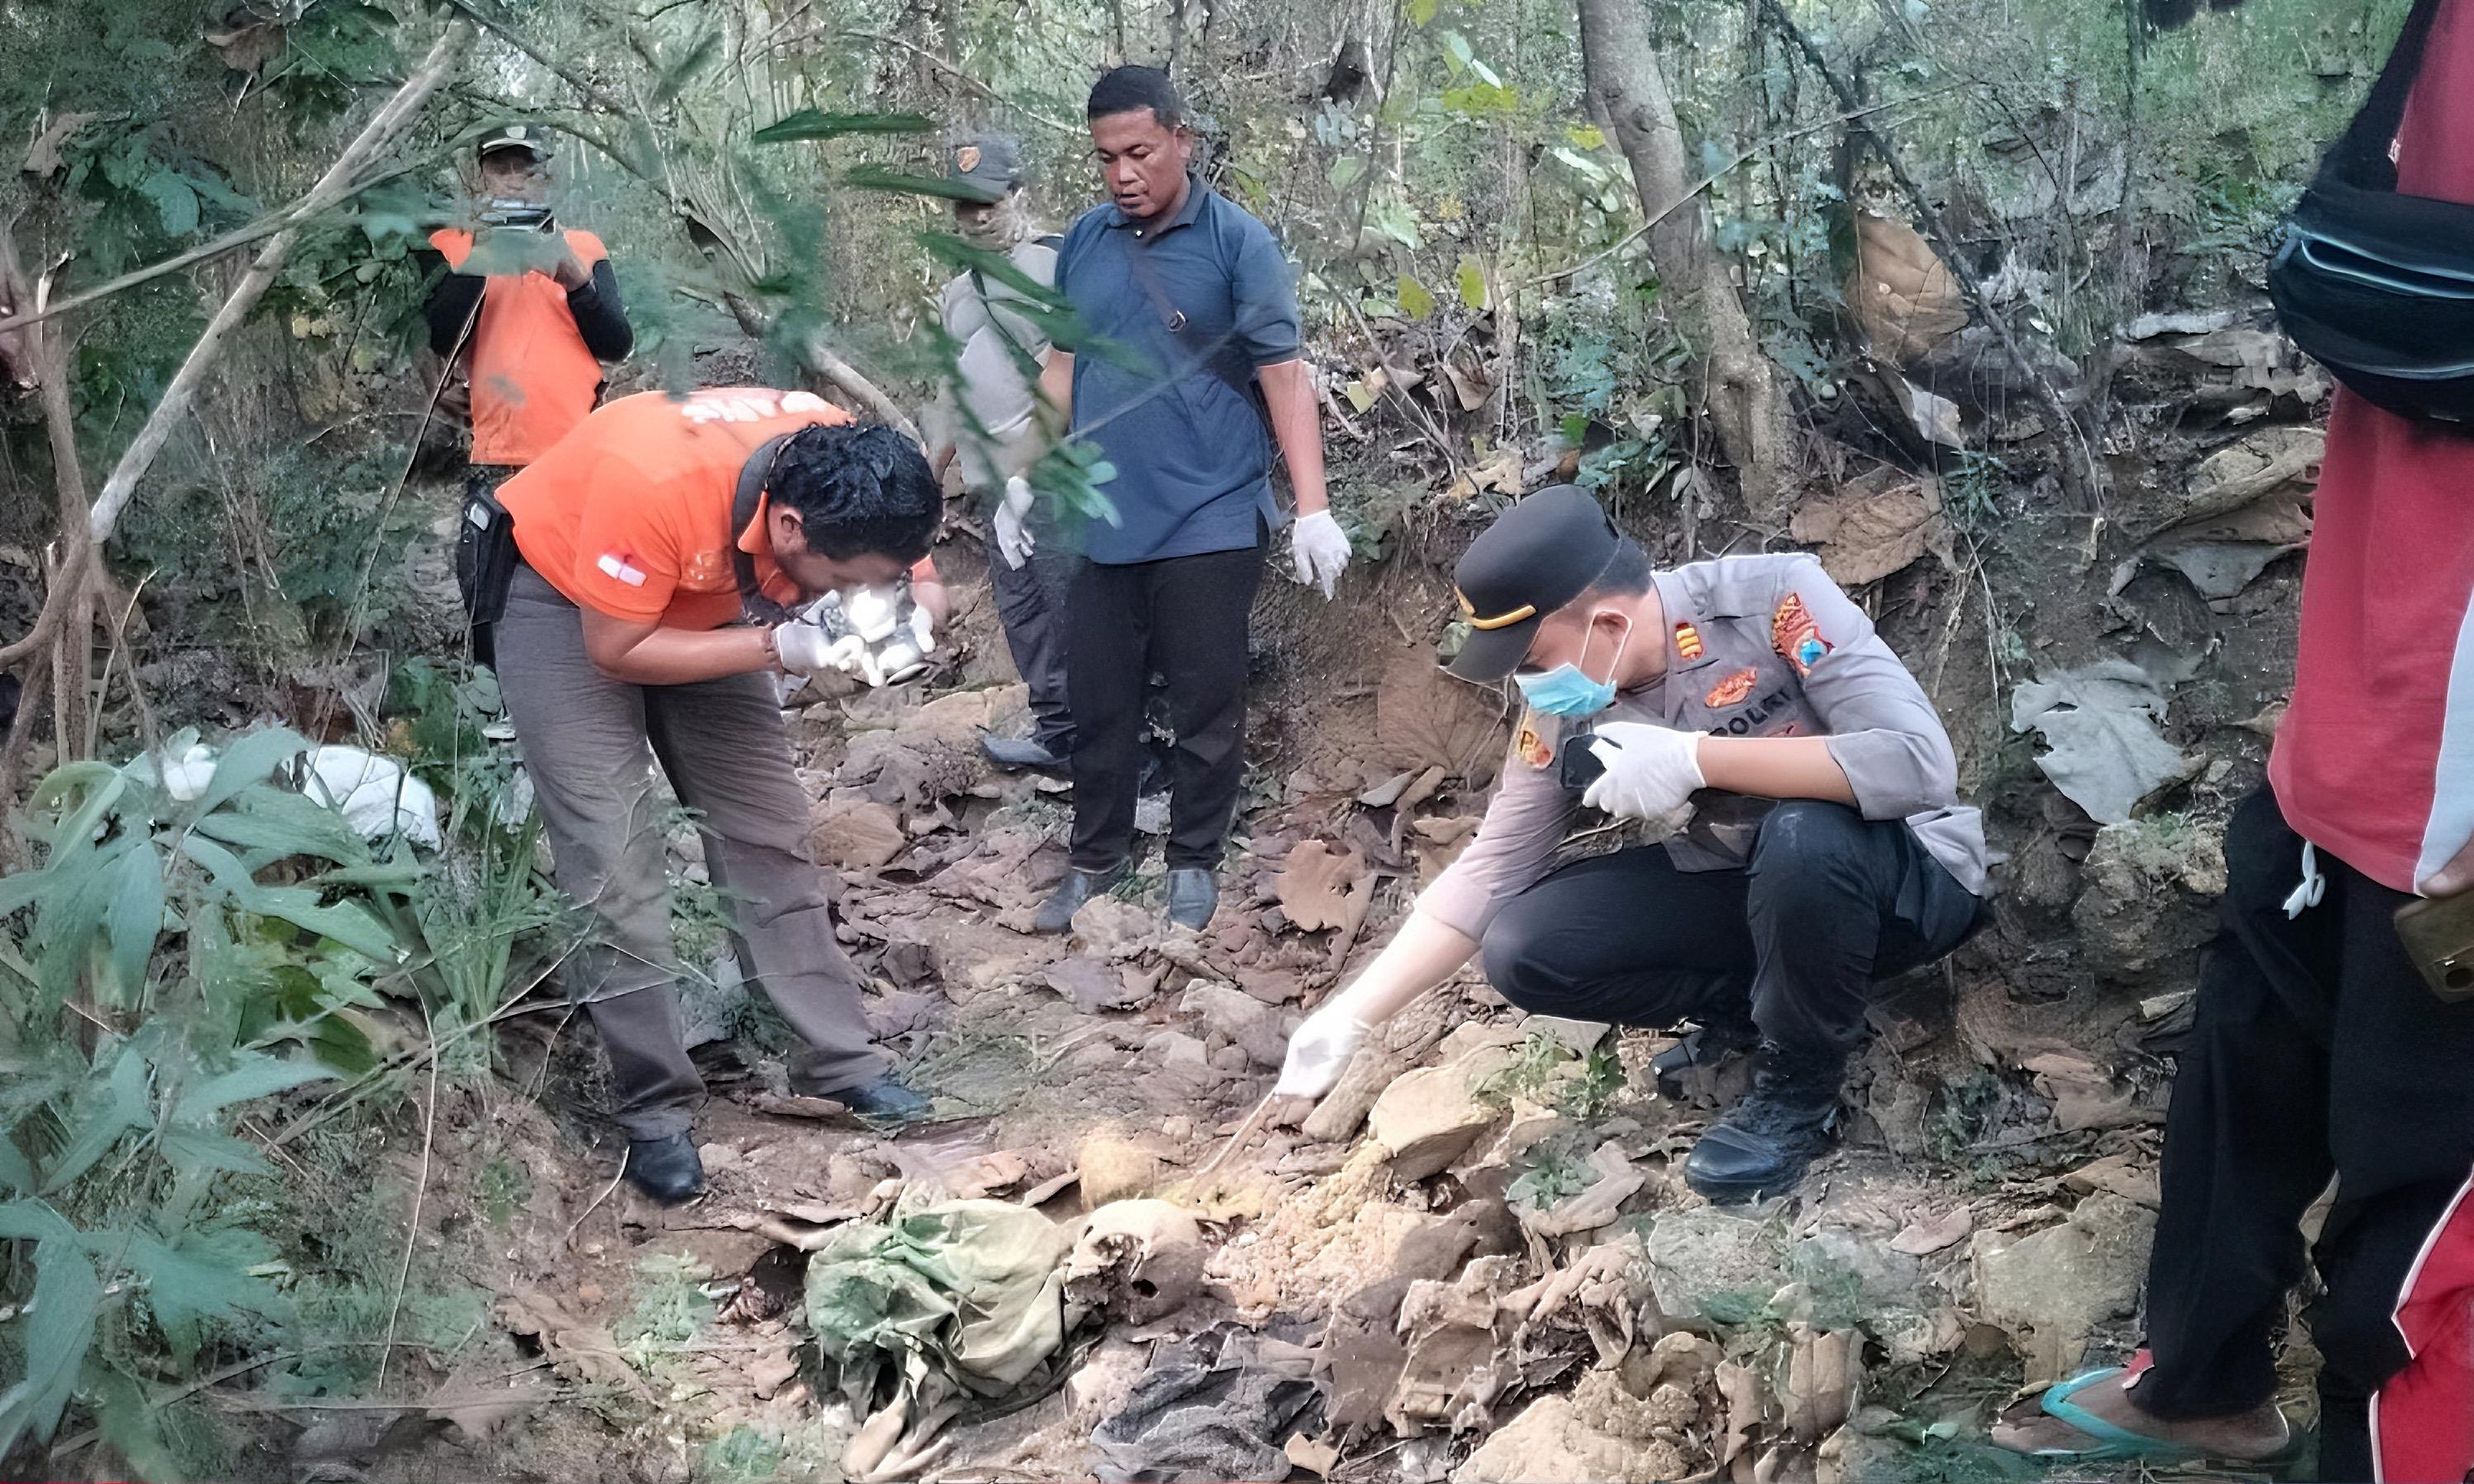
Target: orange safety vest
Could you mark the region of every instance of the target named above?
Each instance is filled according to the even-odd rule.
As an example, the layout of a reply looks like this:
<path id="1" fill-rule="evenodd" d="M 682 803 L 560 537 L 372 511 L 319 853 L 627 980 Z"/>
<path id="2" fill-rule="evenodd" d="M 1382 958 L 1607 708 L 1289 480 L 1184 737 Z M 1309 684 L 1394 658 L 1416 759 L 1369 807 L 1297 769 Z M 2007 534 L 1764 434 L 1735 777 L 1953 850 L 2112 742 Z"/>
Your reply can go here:
<path id="1" fill-rule="evenodd" d="M 567 302 L 567 293 L 552 276 L 533 271 L 520 275 L 491 275 L 466 344 L 465 360 L 472 393 L 473 464 L 526 467 L 583 420 L 594 408 L 604 379 L 602 367 L 583 340 Z M 470 231 L 448 227 L 431 233 L 430 243 L 455 270 L 470 256 L 475 240 Z M 608 256 L 595 234 L 567 229 L 564 240 L 588 270 Z"/>

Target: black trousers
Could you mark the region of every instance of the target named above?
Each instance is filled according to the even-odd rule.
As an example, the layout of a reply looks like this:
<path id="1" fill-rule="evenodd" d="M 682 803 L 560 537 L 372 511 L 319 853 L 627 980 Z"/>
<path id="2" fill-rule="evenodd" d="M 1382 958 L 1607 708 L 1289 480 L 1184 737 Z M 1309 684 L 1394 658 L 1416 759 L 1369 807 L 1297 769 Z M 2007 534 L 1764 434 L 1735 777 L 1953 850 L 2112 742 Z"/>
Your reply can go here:
<path id="1" fill-rule="evenodd" d="M 2390 920 L 2408 899 L 2319 850 L 2325 899 L 2289 920 L 2281 904 L 2300 880 L 2302 844 L 2264 787 L 2237 810 L 2224 842 L 2228 877 L 2219 934 L 2202 968 L 2195 1024 L 2173 1082 L 2161 1176 L 2161 1210 L 2148 1275 L 2147 1323 L 2153 1366 L 2135 1388 L 2142 1405 L 2165 1418 L 2231 1415 L 2268 1400 L 2275 1390 L 2273 1338 L 2306 1261 L 2298 1221 L 2335 1177 L 2338 1196 L 2312 1256 L 2326 1290 L 2307 1317 L 2322 1358 L 2320 1477 L 2371 1479 L 2367 1400 L 2410 1358 L 2391 1318 L 2415 1257 L 2474 1165 L 2474 1003 L 2443 1004 L 2415 972 Z"/>
<path id="2" fill-rule="evenodd" d="M 1241 786 L 1249 617 L 1264 568 L 1264 548 L 1260 546 L 1130 564 L 1085 563 L 1074 578 L 1068 600 L 1068 696 L 1076 732 L 1071 771 L 1076 792 L 1071 864 L 1086 870 L 1105 870 L 1128 858 L 1141 767 L 1147 682 L 1153 672 L 1161 675 L 1175 741 L 1171 756 L 1171 825 L 1165 855 L 1171 869 L 1217 867 Z"/>
<path id="3" fill-rule="evenodd" d="M 1799 1049 L 1845 1051 L 1856 1042 L 1874 984 L 1941 957 L 1961 944 L 1977 925 L 1982 904 L 1940 866 L 1901 821 L 1868 821 L 1843 804 L 1795 800 L 1772 810 L 1744 869 L 1679 872 L 1661 845 L 1623 850 L 1556 871 L 1509 903 L 1490 924 L 1482 944 L 1486 972 L 1500 993 L 1530 1012 L 1651 1027 L 1741 1012 L 1747 1007 L 1763 1038 Z"/>

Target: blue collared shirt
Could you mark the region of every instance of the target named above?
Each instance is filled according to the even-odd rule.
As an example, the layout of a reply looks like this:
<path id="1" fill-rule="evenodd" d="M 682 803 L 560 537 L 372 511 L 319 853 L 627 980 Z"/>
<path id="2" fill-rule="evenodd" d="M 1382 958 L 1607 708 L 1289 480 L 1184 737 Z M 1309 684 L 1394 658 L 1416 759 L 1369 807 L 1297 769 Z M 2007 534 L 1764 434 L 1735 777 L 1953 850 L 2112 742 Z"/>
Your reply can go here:
<path id="1" fill-rule="evenodd" d="M 1069 228 L 1058 257 L 1057 286 L 1092 338 L 1075 355 L 1072 408 L 1074 432 L 1096 443 L 1117 472 L 1104 488 L 1123 524 L 1092 521 L 1087 529 L 1087 554 L 1096 562 L 1119 564 L 1251 547 L 1272 509 L 1269 487 L 1270 439 L 1252 384 L 1257 369 L 1299 358 L 1300 339 L 1293 273 L 1267 227 L 1190 176 L 1186 202 L 1173 218 L 1152 227 L 1136 224 L 1111 203 L 1089 209 Z"/>

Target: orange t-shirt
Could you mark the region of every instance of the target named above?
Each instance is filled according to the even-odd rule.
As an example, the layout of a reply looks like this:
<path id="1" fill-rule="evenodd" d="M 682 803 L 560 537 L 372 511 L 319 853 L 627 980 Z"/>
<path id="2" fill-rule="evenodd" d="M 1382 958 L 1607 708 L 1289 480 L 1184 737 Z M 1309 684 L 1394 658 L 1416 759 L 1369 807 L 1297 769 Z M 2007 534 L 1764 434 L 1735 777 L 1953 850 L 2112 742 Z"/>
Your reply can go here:
<path id="1" fill-rule="evenodd" d="M 812 393 L 721 387 L 676 397 L 657 391 L 621 397 L 590 414 L 570 435 L 498 488 L 497 496 L 513 517 L 515 539 L 525 562 L 570 600 L 611 616 L 692 630 L 717 629 L 740 616 L 733 546 L 752 553 L 759 585 L 776 602 L 795 605 L 803 595 L 773 561 L 763 539 L 763 508 L 743 534 L 732 531 L 732 510 L 741 470 L 751 454 L 770 438 L 813 424 L 844 424 L 849 416 Z"/>
<path id="2" fill-rule="evenodd" d="M 490 275 L 465 351 L 472 393 L 473 464 L 522 467 L 532 464 L 592 412 L 604 377 L 600 363 L 586 345 L 568 305 L 567 292 L 552 275 L 535 273 Z M 451 268 L 460 268 L 473 249 L 474 236 L 467 230 L 447 228 L 432 233 L 430 240 Z M 608 256 L 604 246 L 594 233 L 567 229 L 564 239 L 588 271 Z"/>

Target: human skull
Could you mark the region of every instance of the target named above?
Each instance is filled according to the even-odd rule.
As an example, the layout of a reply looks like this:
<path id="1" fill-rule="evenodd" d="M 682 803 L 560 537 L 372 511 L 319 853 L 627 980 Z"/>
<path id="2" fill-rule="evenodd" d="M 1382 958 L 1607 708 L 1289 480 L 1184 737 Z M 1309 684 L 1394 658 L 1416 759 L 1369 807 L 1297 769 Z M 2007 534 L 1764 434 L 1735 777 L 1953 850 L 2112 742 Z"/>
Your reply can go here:
<path id="1" fill-rule="evenodd" d="M 1166 1201 L 1137 1198 L 1106 1204 L 1089 1215 L 1063 1269 L 1068 1327 L 1096 1312 L 1112 1312 L 1136 1325 L 1162 1317 L 1184 1305 L 1201 1286 L 1206 1256 L 1200 1228 L 1191 1213 Z"/>

